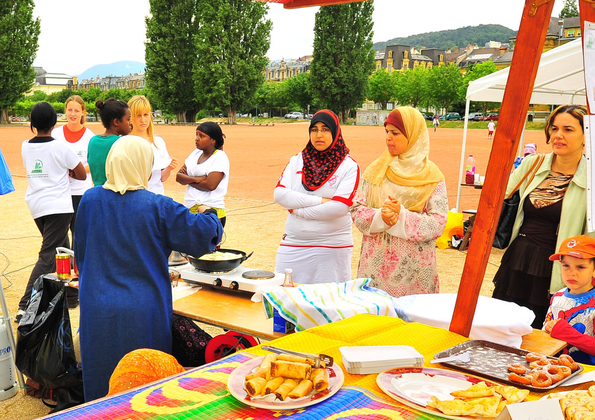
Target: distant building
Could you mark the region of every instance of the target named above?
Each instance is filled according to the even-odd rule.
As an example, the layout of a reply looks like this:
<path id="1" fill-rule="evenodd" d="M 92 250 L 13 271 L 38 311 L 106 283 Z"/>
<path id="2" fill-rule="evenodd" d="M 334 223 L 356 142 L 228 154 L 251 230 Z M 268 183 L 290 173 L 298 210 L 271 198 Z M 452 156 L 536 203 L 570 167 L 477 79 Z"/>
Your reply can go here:
<path id="1" fill-rule="evenodd" d="M 295 76 L 298 74 L 309 72 L 312 59 L 312 56 L 306 56 L 296 59 L 291 59 L 287 61 L 283 60 L 270 61 L 264 73 L 265 77 L 267 81 L 276 81 L 280 82 Z"/>
<path id="2" fill-rule="evenodd" d="M 36 78 L 33 86 L 27 95 L 32 95 L 34 91 L 42 91 L 48 95 L 55 92 L 58 92 L 66 88 L 69 82 L 72 81 L 72 76 L 62 73 L 49 73 L 41 67 L 34 67 L 36 74 Z"/>
<path id="3" fill-rule="evenodd" d="M 88 90 L 94 87 L 101 89 L 103 91 L 107 91 L 115 88 L 132 90 L 133 89 L 142 90 L 145 86 L 145 73 L 135 73 L 124 76 L 107 76 L 102 78 L 98 76 L 96 78 L 84 79 L 79 82 L 77 77 L 72 78 L 68 88 L 75 90 Z"/>
<path id="4" fill-rule="evenodd" d="M 542 53 L 571 41 L 581 36 L 580 17 L 560 18 L 551 16 Z M 516 41 L 516 36 L 509 39 L 512 43 Z"/>
<path id="5" fill-rule="evenodd" d="M 444 65 L 444 59 L 445 51 L 438 49 L 424 49 L 417 51 L 414 47 L 397 44 L 395 45 L 388 45 L 384 51 L 379 51 L 375 53 L 376 71 L 382 68 L 391 73 L 396 70 L 403 71 L 419 67 L 426 68 L 431 68 L 436 65 Z"/>

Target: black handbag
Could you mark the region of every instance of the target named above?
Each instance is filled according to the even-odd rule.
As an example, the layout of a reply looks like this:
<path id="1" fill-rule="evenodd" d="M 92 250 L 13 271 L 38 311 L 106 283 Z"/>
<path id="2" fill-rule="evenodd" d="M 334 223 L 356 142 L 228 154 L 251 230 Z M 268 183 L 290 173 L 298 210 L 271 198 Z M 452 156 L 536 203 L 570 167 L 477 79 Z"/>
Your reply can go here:
<path id="1" fill-rule="evenodd" d="M 535 175 L 545 158 L 545 155 L 539 155 L 528 172 L 523 177 L 517 185 L 504 201 L 493 242 L 493 247 L 500 249 L 504 249 L 509 246 L 512 235 L 513 228 L 517 215 L 520 202 L 520 194 L 518 190 L 520 186 L 529 175 L 532 175 L 527 185 L 531 183 Z"/>

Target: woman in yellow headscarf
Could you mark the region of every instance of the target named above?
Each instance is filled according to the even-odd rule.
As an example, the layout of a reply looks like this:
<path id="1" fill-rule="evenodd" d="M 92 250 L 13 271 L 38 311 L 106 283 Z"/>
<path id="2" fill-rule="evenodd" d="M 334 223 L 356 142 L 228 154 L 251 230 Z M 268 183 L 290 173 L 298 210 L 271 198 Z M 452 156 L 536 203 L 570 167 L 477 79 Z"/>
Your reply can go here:
<path id="1" fill-rule="evenodd" d="M 381 289 L 396 297 L 412 294 L 439 292 L 438 276 L 435 251 L 436 239 L 441 235 L 447 220 L 448 202 L 444 177 L 439 168 L 429 160 L 429 137 L 425 121 L 420 112 L 410 107 L 401 107 L 392 111 L 385 122 L 387 148 L 381 156 L 368 167 L 364 173 L 353 205 L 350 209 L 355 225 L 363 234 L 362 248 L 357 277 L 368 277 L 372 279 L 371 285 Z"/>
<path id="2" fill-rule="evenodd" d="M 149 142 L 137 136 L 124 136 L 116 141 L 109 152 L 106 163 L 107 180 L 103 186 L 89 189 L 81 200 L 76 224 L 74 249 L 79 270 L 80 286 L 81 358 L 84 366 L 83 381 L 86 402 L 107 395 L 110 376 L 123 356 L 135 349 L 148 348 L 170 353 L 172 349 L 171 327 L 173 319 L 172 291 L 168 269 L 168 257 L 173 249 L 198 256 L 213 250 L 220 240 L 223 231 L 215 209 L 207 209 L 201 214 L 191 214 L 185 206 L 165 196 L 148 192 L 148 183 L 153 167 L 153 152 Z"/>

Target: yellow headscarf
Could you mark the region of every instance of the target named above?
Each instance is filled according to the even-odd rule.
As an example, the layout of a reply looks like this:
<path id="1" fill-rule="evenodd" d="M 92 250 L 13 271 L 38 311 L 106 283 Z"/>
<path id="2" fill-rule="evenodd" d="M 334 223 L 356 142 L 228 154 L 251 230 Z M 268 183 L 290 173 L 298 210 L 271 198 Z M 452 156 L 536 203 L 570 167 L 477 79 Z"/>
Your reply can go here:
<path id="1" fill-rule="evenodd" d="M 127 191 L 143 189 L 148 189 L 148 181 L 151 174 L 153 163 L 153 152 L 149 143 L 144 139 L 140 137 L 131 135 L 120 137 L 113 145 L 107 157 L 106 164 L 106 176 L 107 180 L 102 187 L 123 194 Z"/>
<path id="2" fill-rule="evenodd" d="M 429 160 L 429 136 L 424 117 L 417 109 L 410 107 L 400 107 L 392 111 L 400 114 L 404 125 L 408 141 L 406 149 L 399 156 L 392 156 L 387 148 L 380 157 L 369 166 L 364 172 L 362 185 L 368 198 L 368 206 L 375 208 L 380 208 L 386 199 L 388 194 L 382 191 L 381 184 L 387 179 L 393 184 L 392 188 L 394 197 L 399 200 L 404 207 L 412 211 L 421 212 L 435 188 L 437 183 L 444 180 L 444 176 L 436 164 Z"/>

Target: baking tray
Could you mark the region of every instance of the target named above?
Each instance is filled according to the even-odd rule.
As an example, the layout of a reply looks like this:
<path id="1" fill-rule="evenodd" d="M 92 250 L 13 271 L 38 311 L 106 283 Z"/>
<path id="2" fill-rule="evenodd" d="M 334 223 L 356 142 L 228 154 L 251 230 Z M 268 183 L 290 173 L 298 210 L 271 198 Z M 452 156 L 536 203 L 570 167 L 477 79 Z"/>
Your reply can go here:
<path id="1" fill-rule="evenodd" d="M 579 363 L 579 369 L 566 378 L 548 387 L 535 387 L 530 385 L 526 385 L 511 381 L 508 378 L 509 372 L 507 368 L 508 364 L 515 363 L 519 363 L 529 367 L 529 363 L 526 360 L 526 354 L 531 352 L 524 350 L 483 340 L 471 340 L 433 355 L 436 359 L 460 354 L 465 352 L 469 352 L 471 360 L 466 363 L 458 361 L 446 362 L 440 364 L 446 366 L 490 379 L 499 382 L 504 383 L 538 392 L 544 392 L 555 388 L 561 385 L 569 379 L 579 374 L 583 371 L 583 367 Z M 547 357 L 551 359 L 556 359 L 553 357 Z"/>

